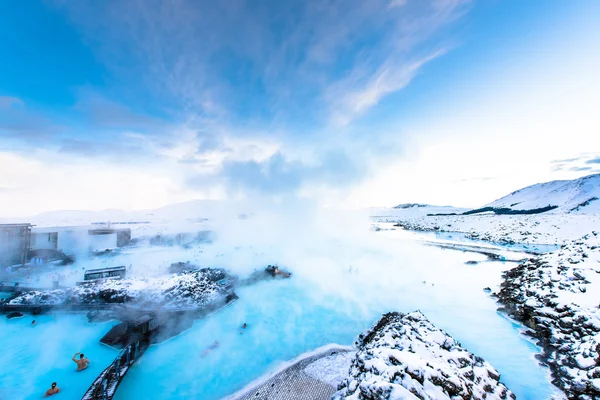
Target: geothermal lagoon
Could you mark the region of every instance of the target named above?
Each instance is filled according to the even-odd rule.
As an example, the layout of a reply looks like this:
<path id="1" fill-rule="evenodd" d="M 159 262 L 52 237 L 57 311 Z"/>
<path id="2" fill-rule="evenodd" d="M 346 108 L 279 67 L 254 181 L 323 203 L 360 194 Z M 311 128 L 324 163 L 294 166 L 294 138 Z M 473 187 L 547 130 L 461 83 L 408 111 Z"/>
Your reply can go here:
<path id="1" fill-rule="evenodd" d="M 130 277 L 147 277 L 165 274 L 169 263 L 188 260 L 198 265 L 226 268 L 241 277 L 272 263 L 277 263 L 294 273 L 291 279 L 267 281 L 236 289 L 239 300 L 207 318 L 195 320 L 191 328 L 162 343 L 151 345 L 141 359 L 134 364 L 117 390 L 115 399 L 166 399 L 195 398 L 209 400 L 225 398 L 304 353 L 328 344 L 352 345 L 357 336 L 389 311 L 409 312 L 420 309 L 435 325 L 454 337 L 468 350 L 490 362 L 501 374 L 501 380 L 521 399 L 546 399 L 554 392 L 546 369 L 540 366 L 534 356 L 540 350 L 520 333 L 522 327 L 498 312 L 498 304 L 482 289 L 499 285 L 502 271 L 516 265 L 508 262 L 488 261 L 485 255 L 431 246 L 432 236 L 393 230 L 386 230 L 343 239 L 335 234 L 282 246 L 267 242 L 234 244 L 217 241 L 187 248 L 138 246 L 110 257 L 78 258 L 77 262 L 60 270 L 61 284 L 70 285 L 81 279 L 84 269 L 118 265 L 130 266 Z M 54 380 L 59 384 L 62 399 L 79 399 L 100 372 L 114 359 L 118 352 L 98 341 L 117 321 L 89 323 L 84 314 L 57 313 L 0 320 L 0 398 L 39 399 Z M 78 351 L 84 352 L 92 363 L 86 371 L 76 372 L 71 357 Z M 49 285 L 57 271 L 31 276 L 31 281 Z M 204 356 L 205 349 L 217 339 L 220 346 Z M 446 238 L 436 238 L 437 243 L 450 243 Z M 528 255 L 512 252 L 511 257 Z"/>

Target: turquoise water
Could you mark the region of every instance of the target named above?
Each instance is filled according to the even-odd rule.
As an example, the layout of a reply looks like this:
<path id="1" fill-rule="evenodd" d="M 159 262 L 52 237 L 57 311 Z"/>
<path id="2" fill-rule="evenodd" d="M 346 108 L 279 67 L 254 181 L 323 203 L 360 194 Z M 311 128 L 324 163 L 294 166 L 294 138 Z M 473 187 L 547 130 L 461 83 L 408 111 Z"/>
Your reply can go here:
<path id="1" fill-rule="evenodd" d="M 7 320 L 4 316 L 0 316 L 0 399 L 40 399 L 54 381 L 61 390 L 61 399 L 80 399 L 90 385 L 99 374 L 117 355 L 117 351 L 100 344 L 98 341 L 110 327 L 112 323 L 89 324 L 84 315 L 77 315 L 55 314 L 57 315 L 27 316 L 16 319 Z M 76 352 L 83 352 L 91 363 L 87 370 L 76 372 L 76 365 L 71 359 Z M 35 326 L 30 325 L 33 319 L 37 320 Z"/>

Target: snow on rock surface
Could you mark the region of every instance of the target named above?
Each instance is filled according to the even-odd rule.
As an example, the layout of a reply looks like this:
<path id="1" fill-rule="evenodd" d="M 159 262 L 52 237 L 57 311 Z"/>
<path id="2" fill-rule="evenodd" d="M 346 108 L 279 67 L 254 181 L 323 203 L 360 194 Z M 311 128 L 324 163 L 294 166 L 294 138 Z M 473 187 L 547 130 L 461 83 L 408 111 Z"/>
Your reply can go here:
<path id="1" fill-rule="evenodd" d="M 385 314 L 376 325 L 359 336 L 356 342 L 358 350 L 349 372 L 349 376 L 339 385 L 337 393 L 332 397 L 336 400 L 347 399 L 363 400 L 373 399 L 507 399 L 516 397 L 499 381 L 500 375 L 489 363 L 465 350 L 449 335 L 433 326 L 420 311 L 407 314 L 394 312 Z"/>
<path id="2" fill-rule="evenodd" d="M 63 289 L 42 292 L 36 291 L 23 293 L 11 299 L 7 304 L 16 305 L 59 305 L 82 304 L 123 303 L 151 307 L 161 306 L 165 308 L 179 309 L 192 308 L 204 305 L 223 296 L 220 288 L 211 277 L 211 269 L 202 270 L 164 277 L 140 279 L 109 280 L 95 284 L 89 284 Z"/>
<path id="3" fill-rule="evenodd" d="M 600 377 L 600 232 L 594 232 L 561 247 L 559 251 L 528 260 L 514 269 L 505 272 L 504 281 L 497 296 L 508 312 L 533 330 L 529 334 L 536 338 L 543 349 L 542 358 L 549 364 L 553 377 L 553 383 L 563 390 L 570 399 L 600 399 L 600 389 L 598 384 Z"/>

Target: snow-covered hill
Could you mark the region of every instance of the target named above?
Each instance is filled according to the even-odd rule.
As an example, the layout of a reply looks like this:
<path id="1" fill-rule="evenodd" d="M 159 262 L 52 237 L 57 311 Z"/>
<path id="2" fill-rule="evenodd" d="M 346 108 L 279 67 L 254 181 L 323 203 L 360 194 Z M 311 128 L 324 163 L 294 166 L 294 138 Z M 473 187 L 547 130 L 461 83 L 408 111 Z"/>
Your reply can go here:
<path id="1" fill-rule="evenodd" d="M 555 213 L 596 213 L 600 212 L 600 174 L 595 174 L 573 180 L 554 181 L 536 184 L 523 188 L 512 193 L 484 206 L 484 207 L 503 208 L 509 208 L 513 210 L 525 210 L 536 209 L 551 206 L 558 207 L 550 212 Z"/>

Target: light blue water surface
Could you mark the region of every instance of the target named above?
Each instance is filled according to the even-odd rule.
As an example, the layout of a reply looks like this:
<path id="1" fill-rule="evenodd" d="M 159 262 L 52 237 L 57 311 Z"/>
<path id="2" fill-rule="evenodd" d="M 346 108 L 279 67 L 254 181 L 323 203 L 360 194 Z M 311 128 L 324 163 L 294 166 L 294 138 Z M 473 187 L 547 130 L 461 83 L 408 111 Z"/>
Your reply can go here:
<path id="1" fill-rule="evenodd" d="M 90 385 L 100 373 L 117 355 L 118 351 L 98 343 L 100 339 L 113 323 L 109 322 L 90 324 L 84 315 L 55 314 L 33 316 L 29 315 L 19 318 L 7 320 L 4 315 L 0 315 L 0 399 L 37 399 L 42 398 L 46 390 L 50 388 L 52 382 L 57 382 L 57 386 L 61 389 L 60 399 L 80 399 Z M 83 352 L 92 364 L 85 370 L 77 372 L 77 366 L 71 359 L 76 352 Z M 31 324 L 35 318 L 36 324 Z"/>

